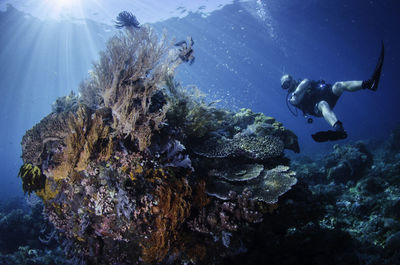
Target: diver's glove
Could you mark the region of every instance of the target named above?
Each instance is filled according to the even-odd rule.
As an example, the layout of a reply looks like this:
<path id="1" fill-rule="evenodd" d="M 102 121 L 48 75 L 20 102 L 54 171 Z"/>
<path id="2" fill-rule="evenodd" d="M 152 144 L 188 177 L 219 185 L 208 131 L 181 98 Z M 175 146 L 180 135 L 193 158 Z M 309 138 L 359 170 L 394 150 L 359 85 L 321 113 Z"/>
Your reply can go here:
<path id="1" fill-rule="evenodd" d="M 321 131 L 316 133 L 312 135 L 312 137 L 316 142 L 320 142 L 333 141 L 342 140 L 347 138 L 347 133 L 344 129 L 341 121 L 338 121 L 333 125 L 334 131 L 330 130 L 326 131 Z"/>

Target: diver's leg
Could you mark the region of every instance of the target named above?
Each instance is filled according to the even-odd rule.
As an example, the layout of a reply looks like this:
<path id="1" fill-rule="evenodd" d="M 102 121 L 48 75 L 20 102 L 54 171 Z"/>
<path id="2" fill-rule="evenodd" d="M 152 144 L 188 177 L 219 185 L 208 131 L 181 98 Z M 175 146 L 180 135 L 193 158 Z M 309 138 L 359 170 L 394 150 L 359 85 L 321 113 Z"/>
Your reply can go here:
<path id="1" fill-rule="evenodd" d="M 334 129 L 334 131 L 330 130 L 326 131 L 321 131 L 314 134 L 312 134 L 312 138 L 317 142 L 321 142 L 332 141 L 341 140 L 347 138 L 347 134 L 343 127 L 342 123 L 338 120 L 336 116 L 331 109 L 329 105 L 326 101 L 320 101 L 317 105 L 318 110 L 320 111 L 325 119 Z"/>
<path id="2" fill-rule="evenodd" d="M 327 122 L 333 127 L 338 121 L 337 117 L 336 116 L 332 110 L 329 105 L 326 101 L 320 101 L 317 106 L 319 111 L 323 114 L 322 115 Z"/>
<path id="3" fill-rule="evenodd" d="M 380 79 L 381 74 L 384 60 L 384 46 L 382 42 L 382 44 L 381 53 L 378 62 L 374 71 L 370 79 L 362 81 L 353 81 L 337 82 L 332 86 L 332 90 L 335 95 L 339 96 L 345 91 L 355 92 L 361 89 L 367 89 L 375 91 L 377 90 Z"/>
<path id="4" fill-rule="evenodd" d="M 332 90 L 335 95 L 337 96 L 341 96 L 341 94 L 345 91 L 354 92 L 359 90 L 363 88 L 363 81 L 340 81 L 342 82 L 337 82 L 332 86 Z"/>

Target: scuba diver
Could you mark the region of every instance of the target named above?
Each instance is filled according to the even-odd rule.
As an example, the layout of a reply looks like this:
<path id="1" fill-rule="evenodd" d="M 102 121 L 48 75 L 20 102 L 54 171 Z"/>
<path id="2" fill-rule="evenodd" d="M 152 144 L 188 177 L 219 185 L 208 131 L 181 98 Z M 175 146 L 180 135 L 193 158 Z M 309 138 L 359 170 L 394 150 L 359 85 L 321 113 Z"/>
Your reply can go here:
<path id="1" fill-rule="evenodd" d="M 332 85 L 326 83 L 322 80 L 318 81 L 314 81 L 307 79 L 295 81 L 293 77 L 287 74 L 281 77 L 281 88 L 288 91 L 287 98 L 287 104 L 290 111 L 296 116 L 297 116 L 289 107 L 288 103 L 303 111 L 304 116 L 311 115 L 317 117 L 323 117 L 332 126 L 334 130 L 323 131 L 313 134 L 312 138 L 317 142 L 335 141 L 347 138 L 347 132 L 344 130 L 342 122 L 338 120 L 335 114 L 332 110 L 335 106 L 337 101 L 344 91 L 354 92 L 363 89 L 368 89 L 373 91 L 377 90 L 381 74 L 384 58 L 384 47 L 383 42 L 379 59 L 375 69 L 370 79 L 363 81 L 345 81 L 337 82 Z M 312 123 L 312 119 L 310 117 L 307 122 Z"/>

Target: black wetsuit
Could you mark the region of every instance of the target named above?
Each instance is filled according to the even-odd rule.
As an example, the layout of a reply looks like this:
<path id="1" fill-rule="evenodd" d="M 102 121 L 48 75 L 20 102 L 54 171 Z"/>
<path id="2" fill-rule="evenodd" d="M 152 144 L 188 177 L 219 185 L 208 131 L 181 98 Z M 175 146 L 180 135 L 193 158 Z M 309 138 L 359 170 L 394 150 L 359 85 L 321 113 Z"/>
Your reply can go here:
<path id="1" fill-rule="evenodd" d="M 317 104 L 322 100 L 326 101 L 329 105 L 331 109 L 333 109 L 339 97 L 334 94 L 332 90 L 332 84 L 327 84 L 323 80 L 319 81 L 311 81 L 311 86 L 305 93 L 302 99 L 298 104 L 294 106 L 302 110 L 305 115 L 311 115 L 316 116 L 321 118 L 322 114 L 319 110 Z"/>

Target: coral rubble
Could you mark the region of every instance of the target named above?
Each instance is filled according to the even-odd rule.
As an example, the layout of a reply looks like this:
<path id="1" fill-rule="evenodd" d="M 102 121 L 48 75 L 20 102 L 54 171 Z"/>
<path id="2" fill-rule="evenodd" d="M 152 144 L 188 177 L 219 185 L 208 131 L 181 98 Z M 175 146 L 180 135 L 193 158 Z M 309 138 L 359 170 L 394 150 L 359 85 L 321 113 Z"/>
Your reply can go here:
<path id="1" fill-rule="evenodd" d="M 33 194 L 26 197 L 26 201 L 22 198 L 12 198 L 0 203 L 0 264 L 16 265 L 27 264 L 43 264 L 47 265 L 56 264 L 65 264 L 66 260 L 61 250 L 53 239 L 55 238 L 55 231 L 42 214 L 43 206 L 38 198 Z"/>

